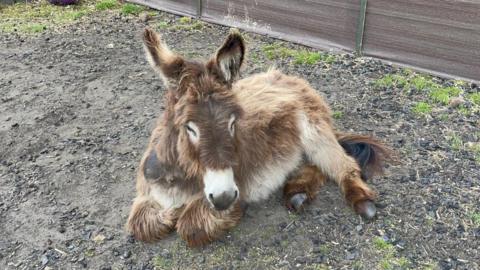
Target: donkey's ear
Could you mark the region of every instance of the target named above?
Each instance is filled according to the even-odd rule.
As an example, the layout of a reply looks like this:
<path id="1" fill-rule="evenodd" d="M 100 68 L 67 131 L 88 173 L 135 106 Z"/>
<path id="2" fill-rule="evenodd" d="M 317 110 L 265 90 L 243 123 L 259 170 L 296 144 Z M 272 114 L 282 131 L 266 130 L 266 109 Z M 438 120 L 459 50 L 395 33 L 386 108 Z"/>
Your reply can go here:
<path id="1" fill-rule="evenodd" d="M 150 64 L 160 75 L 167 88 L 179 80 L 184 64 L 183 58 L 173 53 L 162 41 L 159 34 L 149 28 L 145 28 L 143 35 L 144 48 L 146 53 L 147 59 Z"/>
<path id="2" fill-rule="evenodd" d="M 217 71 L 224 81 L 228 83 L 232 83 L 234 79 L 238 76 L 241 66 L 243 62 L 245 51 L 245 43 L 243 38 L 240 33 L 237 29 L 233 29 L 228 36 L 221 47 L 219 48 L 214 57 L 211 61 L 216 67 Z"/>

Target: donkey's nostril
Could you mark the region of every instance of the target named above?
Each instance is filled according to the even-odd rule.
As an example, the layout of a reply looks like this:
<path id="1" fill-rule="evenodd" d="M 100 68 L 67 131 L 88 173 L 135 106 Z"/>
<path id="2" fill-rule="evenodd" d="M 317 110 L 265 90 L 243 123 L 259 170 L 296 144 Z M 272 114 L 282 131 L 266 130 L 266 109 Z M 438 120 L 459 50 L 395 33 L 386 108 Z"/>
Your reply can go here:
<path id="1" fill-rule="evenodd" d="M 209 194 L 209 200 L 213 205 L 216 210 L 225 210 L 229 208 L 236 199 L 238 195 L 238 191 L 233 191 L 235 192 L 223 192 L 217 195 Z"/>

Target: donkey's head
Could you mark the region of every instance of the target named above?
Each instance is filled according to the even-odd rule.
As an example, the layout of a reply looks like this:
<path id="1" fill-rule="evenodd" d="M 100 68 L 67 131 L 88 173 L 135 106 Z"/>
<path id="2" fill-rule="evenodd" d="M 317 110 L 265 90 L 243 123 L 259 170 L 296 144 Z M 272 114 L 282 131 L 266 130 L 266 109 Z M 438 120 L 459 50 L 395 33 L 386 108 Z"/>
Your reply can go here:
<path id="1" fill-rule="evenodd" d="M 189 175 L 202 178 L 204 186 L 204 193 L 209 202 L 218 210 L 224 210 L 230 207 L 239 195 L 232 168 L 236 162 L 236 122 L 241 116 L 242 112 L 231 89 L 233 81 L 237 76 L 244 57 L 245 47 L 243 39 L 237 31 L 232 31 L 223 44 L 209 61 L 202 63 L 187 60 L 169 50 L 154 31 L 148 29 L 144 30 L 144 43 L 147 56 L 150 63 L 161 76 L 173 100 L 172 127 L 178 135 L 176 144 L 179 162 Z"/>

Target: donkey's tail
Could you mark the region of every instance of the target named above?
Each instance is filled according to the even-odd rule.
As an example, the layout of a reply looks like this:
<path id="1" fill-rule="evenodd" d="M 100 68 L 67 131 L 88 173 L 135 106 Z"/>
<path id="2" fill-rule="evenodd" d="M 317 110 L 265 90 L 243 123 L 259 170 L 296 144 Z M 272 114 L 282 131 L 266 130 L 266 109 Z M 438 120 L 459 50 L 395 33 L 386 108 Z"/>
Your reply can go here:
<path id="1" fill-rule="evenodd" d="M 366 181 L 374 176 L 383 174 L 384 166 L 386 162 L 392 160 L 392 152 L 389 148 L 379 141 L 369 136 L 350 134 L 337 133 L 336 136 L 338 141 L 345 151 L 357 161 L 361 169 L 362 179 Z"/>

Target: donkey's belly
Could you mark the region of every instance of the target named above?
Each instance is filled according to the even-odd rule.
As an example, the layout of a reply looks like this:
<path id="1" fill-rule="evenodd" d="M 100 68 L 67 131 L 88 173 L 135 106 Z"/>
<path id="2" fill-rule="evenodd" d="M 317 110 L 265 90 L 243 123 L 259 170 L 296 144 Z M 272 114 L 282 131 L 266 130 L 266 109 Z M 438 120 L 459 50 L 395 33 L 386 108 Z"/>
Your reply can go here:
<path id="1" fill-rule="evenodd" d="M 248 202 L 257 202 L 266 199 L 274 192 L 281 187 L 282 187 L 290 173 L 296 170 L 299 165 L 303 162 L 301 149 L 297 149 L 290 156 L 276 160 L 269 164 L 265 165 L 252 174 L 252 175 L 248 180 L 248 184 L 246 188 L 245 200 Z"/>

